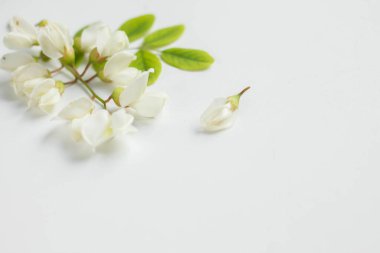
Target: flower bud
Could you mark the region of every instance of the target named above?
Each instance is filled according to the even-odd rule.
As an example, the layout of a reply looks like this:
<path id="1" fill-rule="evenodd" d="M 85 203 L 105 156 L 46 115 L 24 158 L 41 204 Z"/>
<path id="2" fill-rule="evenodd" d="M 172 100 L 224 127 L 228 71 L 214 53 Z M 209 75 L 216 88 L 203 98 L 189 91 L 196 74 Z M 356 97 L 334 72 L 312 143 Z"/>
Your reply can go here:
<path id="1" fill-rule="evenodd" d="M 111 96 L 113 100 L 116 105 L 120 106 L 120 95 L 124 90 L 126 88 L 120 87 L 118 87 L 114 89 Z"/>
<path id="2" fill-rule="evenodd" d="M 61 95 L 64 93 L 65 88 L 65 84 L 61 81 L 55 81 L 55 86 L 58 90 Z"/>
<path id="3" fill-rule="evenodd" d="M 240 97 L 251 87 L 247 87 L 238 94 L 227 98 L 219 98 L 215 99 L 202 115 L 200 121 L 202 126 L 204 130 L 211 132 L 218 131 L 228 128 L 232 126 L 236 118 L 236 112 L 239 107 Z"/>

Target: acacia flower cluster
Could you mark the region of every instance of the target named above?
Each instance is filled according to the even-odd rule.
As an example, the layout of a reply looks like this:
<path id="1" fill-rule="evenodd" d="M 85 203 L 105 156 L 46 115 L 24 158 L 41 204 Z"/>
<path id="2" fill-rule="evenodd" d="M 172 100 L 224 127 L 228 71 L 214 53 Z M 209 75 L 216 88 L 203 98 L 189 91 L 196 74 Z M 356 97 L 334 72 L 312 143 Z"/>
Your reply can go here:
<path id="1" fill-rule="evenodd" d="M 95 148 L 113 138 L 136 130 L 133 124 L 135 118 L 154 118 L 159 115 L 165 105 L 167 98 L 165 93 L 148 91 L 148 86 L 156 81 L 161 72 L 161 60 L 174 67 L 185 70 L 202 70 L 208 68 L 213 62 L 212 57 L 202 50 L 174 48 L 159 51 L 159 49 L 177 40 L 182 34 L 185 26 L 180 25 L 161 29 L 147 35 L 154 21 L 154 15 L 145 15 L 126 21 L 118 30 L 113 30 L 107 25 L 101 22 L 93 23 L 82 28 L 73 37 L 64 25 L 50 20 L 43 20 L 35 25 L 21 17 L 13 17 L 8 24 L 9 31 L 3 38 L 4 45 L 13 51 L 2 56 L 0 67 L 12 73 L 12 86 L 16 94 L 27 101 L 28 106 L 34 106 L 44 112 L 54 114 L 69 122 L 72 134 L 75 140 L 81 140 Z M 65 90 L 75 84 L 83 86 L 88 95 L 69 102 L 60 112 L 56 112 L 56 105 L 60 102 Z M 92 83 L 95 79 L 109 88 L 110 94 L 105 98 L 101 97 L 95 90 Z M 130 50 L 130 43 L 144 37 L 142 45 Z M 67 81 L 59 74 L 64 71 L 73 77 Z"/>
<path id="2" fill-rule="evenodd" d="M 85 142 L 94 149 L 98 146 L 114 138 L 137 130 L 133 125 L 135 119 L 157 117 L 164 107 L 168 96 L 164 93 L 149 91 L 148 87 L 156 82 L 162 70 L 162 62 L 180 70 L 197 71 L 208 69 L 215 60 L 206 52 L 198 49 L 178 48 L 165 48 L 180 38 L 186 28 L 181 24 L 149 32 L 155 20 L 154 15 L 145 15 L 125 21 L 116 31 L 101 22 L 86 25 L 73 35 L 69 31 L 65 25 L 49 20 L 42 20 L 35 25 L 20 17 L 13 17 L 8 24 L 9 31 L 3 38 L 4 45 L 13 51 L 1 56 L 0 67 L 12 73 L 12 86 L 16 94 L 25 100 L 29 107 L 36 107 L 44 112 L 55 115 L 68 122 L 74 139 Z M 241 96 L 249 87 L 234 96 L 215 100 L 201 117 L 201 124 L 206 131 L 217 131 L 230 127 L 233 123 Z M 56 108 L 65 92 L 71 85 L 80 85 L 88 95 L 71 101 L 57 113 Z M 97 92 L 94 85 L 95 80 L 109 90 L 109 94 L 105 97 Z M 142 38 L 142 43 L 136 47 L 131 47 L 130 44 Z M 71 77 L 65 77 L 64 72 Z"/>

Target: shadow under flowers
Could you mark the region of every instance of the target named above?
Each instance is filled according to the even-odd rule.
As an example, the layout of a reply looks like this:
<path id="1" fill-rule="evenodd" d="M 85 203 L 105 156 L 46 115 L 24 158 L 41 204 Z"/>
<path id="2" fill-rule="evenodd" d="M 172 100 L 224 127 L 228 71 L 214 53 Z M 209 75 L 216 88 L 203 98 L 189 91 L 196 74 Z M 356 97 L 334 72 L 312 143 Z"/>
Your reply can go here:
<path id="1" fill-rule="evenodd" d="M 66 154 L 68 158 L 74 161 L 85 161 L 95 156 L 101 156 L 103 155 L 111 158 L 121 153 L 125 157 L 128 153 L 128 147 L 123 137 L 111 140 L 98 147 L 94 150 L 86 144 L 82 142 L 75 142 L 70 134 L 70 130 L 67 124 L 59 121 L 59 119 L 52 118 L 47 115 L 41 111 L 34 107 L 28 108 L 27 101 L 16 95 L 11 84 L 11 80 L 4 78 L 0 80 L 0 100 L 6 101 L 15 110 L 17 115 L 22 115 L 22 120 L 33 121 L 43 121 L 47 124 L 51 124 L 52 125 L 50 129 L 46 134 L 41 136 L 41 142 L 43 145 L 47 144 L 62 151 L 61 153 Z"/>
<path id="2" fill-rule="evenodd" d="M 112 139 L 94 149 L 82 141 L 75 141 L 70 134 L 70 130 L 68 124 L 61 123 L 63 124 L 58 124 L 49 131 L 42 139 L 42 143 L 56 146 L 65 152 L 64 153 L 68 156 L 68 158 L 74 161 L 85 161 L 91 159 L 92 157 L 99 156 L 103 155 L 111 159 L 115 156 L 121 155 L 126 156 L 129 152 L 128 146 L 125 141 L 123 135 L 119 138 Z"/>

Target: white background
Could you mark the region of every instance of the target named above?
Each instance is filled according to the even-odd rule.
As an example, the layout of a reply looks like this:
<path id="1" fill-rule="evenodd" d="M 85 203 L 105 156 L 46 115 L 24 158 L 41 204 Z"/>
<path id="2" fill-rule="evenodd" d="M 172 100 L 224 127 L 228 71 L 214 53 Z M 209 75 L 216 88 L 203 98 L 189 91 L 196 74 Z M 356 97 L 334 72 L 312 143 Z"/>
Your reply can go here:
<path id="1" fill-rule="evenodd" d="M 138 124 L 139 133 L 104 147 L 95 155 L 85 154 L 63 134 L 65 130 L 59 121 L 53 121 L 26 110 L 25 104 L 15 98 L 9 85 L 9 73 L 0 72 L 0 253 L 209 253 L 213 252 L 224 253 L 375 253 L 380 252 L 380 3 L 376 0 L 236 0 L 232 1 L 202 0 L 96 0 L 90 1 L 68 0 L 0 0 L 0 34 L 4 36 L 6 22 L 12 15 L 21 15 L 34 22 L 46 17 L 64 23 L 73 31 L 93 21 L 102 20 L 116 28 L 126 19 L 146 13 L 154 13 L 157 17 L 155 29 L 179 23 L 187 24 L 187 31 L 175 46 L 199 48 L 209 51 L 216 59 L 214 66 L 206 72 L 196 73 L 184 72 L 165 66 L 161 77 L 152 89 L 166 91 L 170 96 L 169 104 L 158 120 Z M 199 130 L 198 117 L 214 97 L 233 95 L 249 83 L 254 88 L 243 97 L 238 121 L 232 129 L 208 136 Z M 8 52 L 2 45 L 1 53 Z"/>

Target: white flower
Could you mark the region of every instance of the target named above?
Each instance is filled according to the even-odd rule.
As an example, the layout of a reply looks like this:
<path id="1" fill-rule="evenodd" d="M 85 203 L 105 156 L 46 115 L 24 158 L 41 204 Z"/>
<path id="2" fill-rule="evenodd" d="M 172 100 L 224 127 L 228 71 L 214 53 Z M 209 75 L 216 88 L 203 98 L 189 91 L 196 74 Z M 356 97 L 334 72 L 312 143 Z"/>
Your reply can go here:
<path id="1" fill-rule="evenodd" d="M 154 118 L 158 116 L 162 110 L 166 103 L 168 97 L 165 93 L 159 92 L 145 92 L 139 100 L 131 105 L 129 109 L 133 114 L 140 117 L 149 118 Z"/>
<path id="2" fill-rule="evenodd" d="M 81 38 L 81 48 L 86 52 L 90 52 L 93 48 L 97 48 L 98 53 L 103 57 L 108 57 L 112 55 L 128 48 L 129 46 L 129 41 L 127 35 L 122 31 L 114 31 L 113 33 L 109 27 L 103 23 L 99 22 L 91 25 L 83 31 Z"/>
<path id="3" fill-rule="evenodd" d="M 207 131 L 217 131 L 228 128 L 232 126 L 235 120 L 236 111 L 232 110 L 231 105 L 228 100 L 229 99 L 223 98 L 216 98 L 201 116 L 201 126 Z"/>
<path id="4" fill-rule="evenodd" d="M 247 87 L 238 94 L 227 98 L 219 98 L 215 99 L 202 115 L 200 121 L 202 126 L 204 130 L 211 132 L 218 131 L 231 127 L 235 121 L 236 117 L 237 110 L 239 106 L 240 97 L 251 87 Z"/>
<path id="5" fill-rule="evenodd" d="M 40 82 L 51 76 L 50 75 L 49 72 L 45 67 L 38 63 L 31 63 L 24 66 L 20 67 L 14 72 L 13 71 L 12 83 L 16 94 L 21 95 L 28 95 L 33 91 L 34 87 L 38 85 Z"/>
<path id="6" fill-rule="evenodd" d="M 26 52 L 22 51 L 15 51 L 17 52 L 10 53 L 3 55 L 0 61 L 0 68 L 2 68 L 9 71 L 14 71 L 18 68 L 27 64 L 35 62 L 35 61 L 32 55 Z"/>
<path id="7" fill-rule="evenodd" d="M 10 32 L 5 35 L 3 41 L 5 46 L 11 49 L 18 49 L 29 48 L 37 44 L 37 31 L 35 27 L 31 23 L 20 17 L 13 17 L 9 24 Z"/>
<path id="8" fill-rule="evenodd" d="M 115 137 L 135 130 L 132 125 L 134 118 L 123 109 L 119 110 L 111 114 L 106 110 L 102 109 L 91 112 L 91 114 L 79 119 L 74 119 L 71 124 L 72 134 L 75 140 L 83 140 L 89 145 L 94 148 L 106 142 Z"/>
<path id="9" fill-rule="evenodd" d="M 89 99 L 86 97 L 81 97 L 71 102 L 65 107 L 64 107 L 58 115 L 60 118 L 68 120 L 72 120 L 82 118 L 89 114 L 93 111 L 94 107 L 93 101 Z"/>
<path id="10" fill-rule="evenodd" d="M 49 57 L 53 59 L 59 59 L 65 57 L 67 61 L 72 61 L 74 58 L 73 40 L 69 33 L 67 28 L 62 25 L 61 24 L 49 21 L 44 21 L 40 28 L 38 36 L 38 40 L 41 46 L 43 53 Z"/>
<path id="11" fill-rule="evenodd" d="M 139 117 L 152 118 L 156 117 L 162 110 L 165 104 L 167 99 L 167 95 L 163 93 L 155 92 L 146 92 L 145 93 L 149 76 L 149 72 L 143 72 L 139 77 L 132 81 L 125 87 L 119 87 L 115 89 L 112 96 L 116 104 L 121 107 L 128 108 L 128 111 Z"/>
<path id="12" fill-rule="evenodd" d="M 81 49 L 85 52 L 89 52 L 93 49 L 97 47 L 99 45 L 104 45 L 106 40 L 110 37 L 111 31 L 110 27 L 102 22 L 98 22 L 89 26 L 83 30 L 81 37 L 81 41 L 80 46 L 81 44 Z"/>
<path id="13" fill-rule="evenodd" d="M 56 85 L 56 81 L 55 80 L 50 78 L 45 78 L 47 79 L 42 80 L 36 85 L 35 86 L 29 97 L 29 106 L 36 106 L 40 108 L 44 112 L 48 113 L 52 112 L 56 104 L 60 101 L 61 97 L 60 91 L 59 90 Z"/>
<path id="14" fill-rule="evenodd" d="M 122 51 L 115 54 L 108 59 L 104 67 L 103 72 L 103 78 L 112 82 L 118 85 L 124 86 L 130 83 L 131 81 L 136 79 L 141 76 L 143 72 L 135 68 L 129 66 L 132 61 L 136 59 L 135 55 L 126 51 Z"/>

